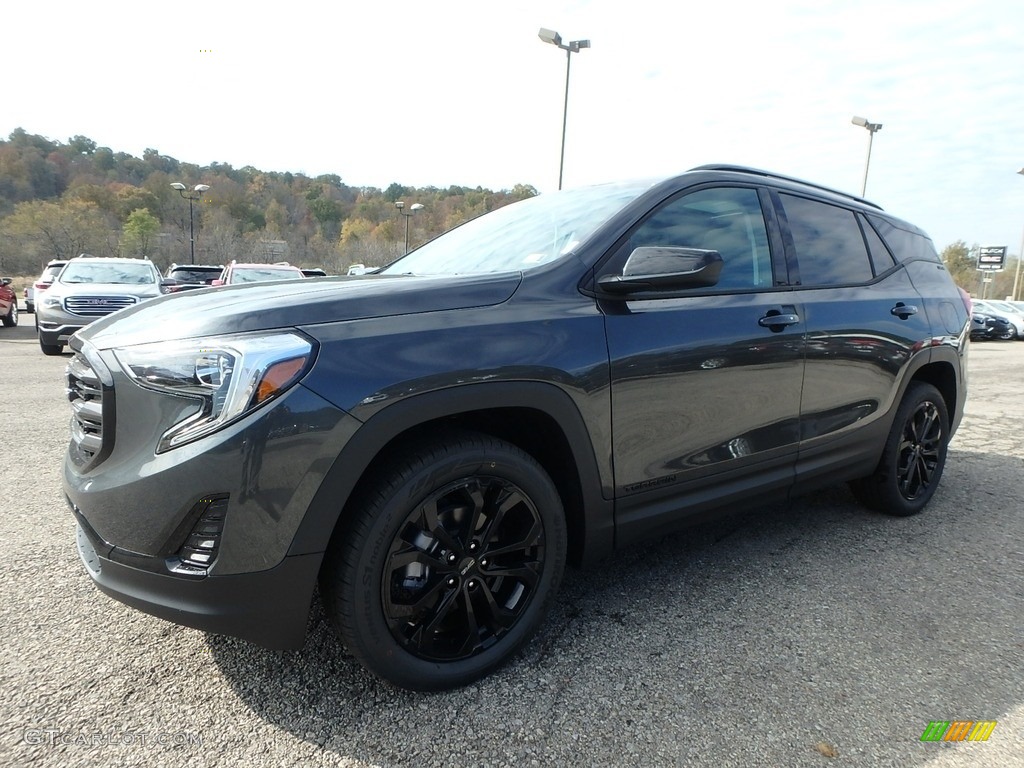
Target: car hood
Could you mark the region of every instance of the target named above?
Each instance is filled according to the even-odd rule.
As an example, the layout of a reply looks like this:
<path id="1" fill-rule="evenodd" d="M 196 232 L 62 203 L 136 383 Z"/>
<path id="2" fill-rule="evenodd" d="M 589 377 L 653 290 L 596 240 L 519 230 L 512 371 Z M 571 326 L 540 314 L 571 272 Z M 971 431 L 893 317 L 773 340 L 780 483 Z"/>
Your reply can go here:
<path id="1" fill-rule="evenodd" d="M 228 333 L 250 332 L 386 316 L 489 306 L 503 302 L 512 296 L 522 279 L 521 272 L 492 275 L 434 276 L 374 275 L 280 281 L 211 288 L 168 295 L 101 319 L 78 332 L 78 336 L 102 349 L 144 343 Z"/>

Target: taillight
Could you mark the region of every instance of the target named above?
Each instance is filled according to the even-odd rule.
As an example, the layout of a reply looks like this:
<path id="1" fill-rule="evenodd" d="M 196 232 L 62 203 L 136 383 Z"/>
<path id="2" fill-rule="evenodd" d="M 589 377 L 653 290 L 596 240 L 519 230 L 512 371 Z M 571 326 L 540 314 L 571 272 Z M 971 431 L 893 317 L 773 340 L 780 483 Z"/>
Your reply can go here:
<path id="1" fill-rule="evenodd" d="M 36 282 L 34 285 L 34 289 L 38 291 L 45 290 L 50 287 L 51 283 L 47 282 Z"/>
<path id="2" fill-rule="evenodd" d="M 968 316 L 972 315 L 973 311 L 973 303 L 970 295 L 967 291 L 962 288 L 958 286 L 959 291 L 964 304 L 967 311 Z"/>

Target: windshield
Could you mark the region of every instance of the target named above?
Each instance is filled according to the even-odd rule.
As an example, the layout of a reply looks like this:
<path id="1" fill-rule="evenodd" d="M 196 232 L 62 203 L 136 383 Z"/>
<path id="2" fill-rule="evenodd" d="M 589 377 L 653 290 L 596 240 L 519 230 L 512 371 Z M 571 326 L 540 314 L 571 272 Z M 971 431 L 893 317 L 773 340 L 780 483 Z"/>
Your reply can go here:
<path id="1" fill-rule="evenodd" d="M 552 261 L 570 252 L 616 212 L 651 186 L 649 182 L 634 182 L 590 187 L 544 194 L 506 206 L 472 220 L 444 234 L 383 269 L 381 274 L 409 274 L 424 275 L 486 273 L 529 269 Z"/>
<path id="2" fill-rule="evenodd" d="M 304 277 L 299 269 L 252 268 L 243 268 L 241 269 L 232 269 L 230 280 L 232 284 L 291 279 Z"/>
<path id="3" fill-rule="evenodd" d="M 106 263 L 88 263 L 70 262 L 61 273 L 60 282 L 68 284 L 93 283 L 106 284 L 152 284 L 156 282 L 154 269 L 150 264 L 141 262 L 137 264 L 120 262 Z"/>

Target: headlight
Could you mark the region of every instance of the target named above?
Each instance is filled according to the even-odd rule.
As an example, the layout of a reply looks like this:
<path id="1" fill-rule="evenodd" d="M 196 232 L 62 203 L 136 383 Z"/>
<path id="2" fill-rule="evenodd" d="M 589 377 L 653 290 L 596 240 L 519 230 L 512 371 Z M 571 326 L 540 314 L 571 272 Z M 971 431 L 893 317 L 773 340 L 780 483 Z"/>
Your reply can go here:
<path id="1" fill-rule="evenodd" d="M 41 301 L 41 305 L 45 307 L 56 307 L 61 305 L 61 297 L 47 294 L 43 297 Z"/>
<path id="2" fill-rule="evenodd" d="M 238 419 L 283 393 L 298 381 L 308 369 L 315 356 L 314 344 L 306 337 L 292 332 L 264 335 L 253 334 L 210 337 L 195 340 L 153 343 L 115 349 L 113 353 L 127 375 L 140 386 L 167 394 L 196 399 L 199 409 L 172 426 L 162 435 L 157 451 L 164 452 L 209 434 Z"/>

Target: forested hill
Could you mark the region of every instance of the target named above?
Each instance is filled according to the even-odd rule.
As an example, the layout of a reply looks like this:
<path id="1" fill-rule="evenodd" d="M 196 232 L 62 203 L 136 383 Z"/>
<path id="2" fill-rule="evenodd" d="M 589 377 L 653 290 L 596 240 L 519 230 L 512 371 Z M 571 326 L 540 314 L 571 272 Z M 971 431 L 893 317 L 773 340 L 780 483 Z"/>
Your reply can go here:
<path id="1" fill-rule="evenodd" d="M 34 275 L 51 259 L 72 257 L 81 253 L 149 257 L 162 266 L 189 261 L 190 204 L 170 185 L 181 182 L 190 192 L 199 183 L 210 187 L 193 204 L 196 263 L 223 264 L 233 259 L 255 261 L 288 261 L 301 266 L 319 266 L 336 273 L 353 263 L 381 265 L 403 253 L 408 223 L 410 245 L 415 245 L 480 214 L 538 193 L 531 185 L 518 184 L 511 190 L 493 191 L 477 187 L 415 188 L 393 183 L 386 189 L 348 186 L 336 173 L 310 177 L 300 173 L 262 171 L 250 166 L 237 169 L 228 164 L 195 165 L 146 149 L 141 158 L 101 146 L 85 136 L 74 136 L 64 143 L 18 129 L 0 143 L 0 275 Z M 408 215 L 415 203 L 423 205 L 407 221 L 395 204 L 401 200 Z"/>

